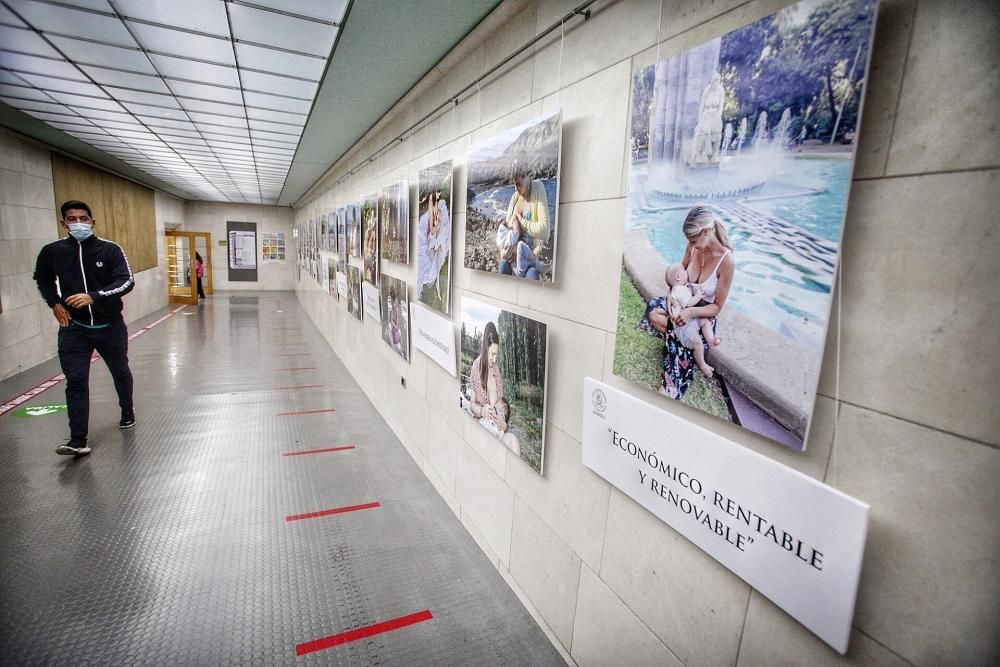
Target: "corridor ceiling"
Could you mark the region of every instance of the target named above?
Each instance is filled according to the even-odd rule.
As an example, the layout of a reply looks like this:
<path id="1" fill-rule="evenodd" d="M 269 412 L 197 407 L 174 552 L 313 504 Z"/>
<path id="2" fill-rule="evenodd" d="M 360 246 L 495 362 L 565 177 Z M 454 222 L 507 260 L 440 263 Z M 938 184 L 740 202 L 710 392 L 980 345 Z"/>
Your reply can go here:
<path id="1" fill-rule="evenodd" d="M 303 193 L 495 6 L 498 0 L 252 0 L 0 0 L 0 123 L 90 161 L 188 200 L 293 205 Z"/>

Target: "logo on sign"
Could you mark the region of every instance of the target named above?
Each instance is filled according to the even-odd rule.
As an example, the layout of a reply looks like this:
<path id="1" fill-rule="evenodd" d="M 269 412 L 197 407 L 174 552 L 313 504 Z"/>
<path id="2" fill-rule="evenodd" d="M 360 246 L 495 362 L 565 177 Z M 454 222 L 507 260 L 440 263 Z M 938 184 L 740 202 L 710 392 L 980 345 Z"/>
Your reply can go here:
<path id="1" fill-rule="evenodd" d="M 96 265 L 98 268 L 103 267 L 103 263 L 102 261 L 98 261 L 97 260 Z"/>
<path id="2" fill-rule="evenodd" d="M 603 414 L 607 407 L 607 398 L 604 392 L 600 388 L 593 390 L 592 397 L 592 402 L 594 410 L 594 415 L 604 418 Z"/>

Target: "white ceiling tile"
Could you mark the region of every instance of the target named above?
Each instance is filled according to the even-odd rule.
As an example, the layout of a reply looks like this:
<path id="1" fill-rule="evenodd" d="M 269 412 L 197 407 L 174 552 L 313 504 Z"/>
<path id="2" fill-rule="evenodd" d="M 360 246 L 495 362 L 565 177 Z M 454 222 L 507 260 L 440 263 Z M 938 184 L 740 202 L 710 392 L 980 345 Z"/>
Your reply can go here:
<path id="1" fill-rule="evenodd" d="M 104 89 L 115 99 L 124 102 L 131 102 L 179 109 L 180 106 L 177 101 L 172 95 L 137 91 L 109 86 Z"/>
<path id="2" fill-rule="evenodd" d="M 98 121 L 107 120 L 126 120 L 130 118 L 127 112 L 123 109 L 117 112 L 104 110 L 86 109 L 76 109 L 80 115 L 88 118 L 100 124 Z"/>
<path id="3" fill-rule="evenodd" d="M 4 70 L 0 70 L 0 83 L 3 83 L 17 85 L 24 85 L 24 81 L 18 76 L 13 73 Z"/>
<path id="4" fill-rule="evenodd" d="M 59 0 L 64 4 L 66 4 L 111 13 L 112 9 L 107 0 Z"/>
<path id="5" fill-rule="evenodd" d="M 227 104 L 182 98 L 180 102 L 184 108 L 190 111 L 219 114 L 223 115 L 245 117 L 245 112 L 242 105 Z"/>
<path id="6" fill-rule="evenodd" d="M 37 100 L 51 102 L 52 98 L 42 91 L 25 86 L 17 86 L 0 83 L 0 96 Z"/>
<path id="7" fill-rule="evenodd" d="M 71 106 L 82 113 L 86 113 L 86 110 L 98 110 L 124 113 L 124 109 L 118 103 L 113 100 L 104 98 L 86 97 L 70 93 L 53 91 L 49 93 L 53 98 L 62 103 Z"/>
<path id="8" fill-rule="evenodd" d="M 128 120 L 116 121 L 112 121 L 104 120 L 100 121 L 100 126 L 110 131 L 114 131 L 119 129 L 126 130 L 135 130 L 142 129 L 142 125 L 136 121 L 130 119 L 132 118 L 127 116 Z"/>
<path id="9" fill-rule="evenodd" d="M 281 124 L 257 119 L 252 119 L 248 122 L 252 130 L 261 130 L 285 133 L 297 137 L 302 132 L 302 127 L 285 124 Z"/>
<path id="10" fill-rule="evenodd" d="M 326 21 L 341 23 L 349 0 L 253 0 L 253 4 L 276 9 Z"/>
<path id="11" fill-rule="evenodd" d="M 306 52 L 326 58 L 330 54 L 337 28 L 327 25 L 264 11 L 241 5 L 229 4 L 229 11 L 231 16 L 233 36 L 236 40 L 247 41 L 276 46 L 296 51 Z"/>
<path id="12" fill-rule="evenodd" d="M 23 111 L 39 111 L 51 113 L 64 113 L 69 111 L 65 106 L 51 102 L 16 99 L 8 97 L 0 97 L 0 100 L 11 106 Z"/>
<path id="13" fill-rule="evenodd" d="M 151 127 L 160 127 L 187 130 L 190 131 L 196 131 L 194 124 L 186 120 L 181 121 L 162 118 L 153 118 L 142 115 L 140 115 L 140 119 L 145 123 Z"/>
<path id="14" fill-rule="evenodd" d="M 268 71 L 278 74 L 296 76 L 318 80 L 322 77 L 326 62 L 325 57 L 310 57 L 252 45 L 237 43 L 236 47 L 239 66 L 243 68 L 249 68 Z"/>
<path id="15" fill-rule="evenodd" d="M 142 46 L 149 51 L 197 58 L 226 65 L 236 66 L 232 44 L 229 40 L 188 33 L 157 26 L 153 26 L 135 22 L 129 22 L 129 26 L 135 33 Z"/>
<path id="16" fill-rule="evenodd" d="M 71 113 L 67 108 L 64 113 L 52 113 L 44 111 L 27 110 L 24 112 L 44 122 L 58 122 L 81 123 L 87 123 L 88 120 Z"/>
<path id="17" fill-rule="evenodd" d="M 174 138 L 197 139 L 201 139 L 201 135 L 198 131 L 170 128 L 157 127 L 153 128 L 159 135 L 165 138 L 169 137 Z"/>
<path id="18" fill-rule="evenodd" d="M 86 80 L 86 77 L 77 68 L 67 61 L 59 61 L 33 56 L 4 51 L 0 51 L 0 67 L 21 72 L 27 72 L 62 77 L 75 80 Z"/>
<path id="19" fill-rule="evenodd" d="M 101 91 L 99 87 L 89 83 L 76 81 L 72 81 L 34 74 L 23 74 L 22 78 L 39 88 L 46 90 L 50 90 L 102 98 L 106 99 L 107 95 Z"/>
<path id="20" fill-rule="evenodd" d="M 174 120 L 186 120 L 186 116 L 183 110 L 175 109 L 167 109 L 129 102 L 123 102 L 124 106 L 134 114 Z"/>
<path id="21" fill-rule="evenodd" d="M 242 118 L 232 118 L 211 114 L 196 112 L 189 112 L 191 120 L 197 123 L 203 122 L 208 124 L 246 129 L 247 125 L 247 121 Z"/>
<path id="22" fill-rule="evenodd" d="M 98 67 L 82 66 L 82 69 L 96 81 L 102 84 L 144 90 L 154 92 L 169 93 L 168 89 L 162 80 L 158 77 L 117 71 Z"/>
<path id="23" fill-rule="evenodd" d="M 152 60 L 162 76 L 184 79 L 195 82 L 201 82 L 238 88 L 240 84 L 239 77 L 235 68 L 210 64 L 168 56 L 150 55 Z"/>
<path id="24" fill-rule="evenodd" d="M 169 85 L 174 94 L 180 97 L 195 98 L 210 101 L 242 105 L 243 99 L 240 91 L 229 88 L 171 80 Z"/>
<path id="25" fill-rule="evenodd" d="M 305 115 L 288 113 L 254 108 L 247 109 L 248 116 L 252 119 L 257 120 L 269 121 L 277 123 L 283 123 L 295 127 L 301 127 L 305 122 L 307 118 Z"/>
<path id="26" fill-rule="evenodd" d="M 148 58 L 139 50 L 93 43 L 70 38 L 52 36 L 51 40 L 68 58 L 76 62 L 108 67 L 123 69 L 149 74 L 155 74 L 155 70 L 149 62 Z"/>
<path id="27" fill-rule="evenodd" d="M 228 35 L 228 26 L 225 3 L 215 0 L 115 0 L 120 14 L 126 17 L 137 18 L 154 22 L 222 36 Z"/>
<path id="28" fill-rule="evenodd" d="M 301 81 L 284 77 L 254 72 L 243 71 L 241 74 L 244 88 L 249 91 L 267 93 L 274 93 L 282 95 L 312 100 L 317 90 L 317 83 Z"/>
<path id="29" fill-rule="evenodd" d="M 17 11 L 34 27 L 42 31 L 83 36 L 105 42 L 135 47 L 135 43 L 120 20 L 114 17 L 28 0 L 21 0 L 17 4 Z"/>
<path id="30" fill-rule="evenodd" d="M 4 5 L 0 4 L 0 22 L 7 24 L 18 26 L 25 26 L 24 22 L 20 20 L 10 11 Z"/>
<path id="31" fill-rule="evenodd" d="M 297 145 L 299 138 L 298 134 L 271 132 L 254 129 L 251 129 L 251 135 L 255 140 L 259 139 L 259 140 Z"/>
<path id="32" fill-rule="evenodd" d="M 0 25 L 0 43 L 3 49 L 59 59 L 63 58 L 57 51 L 47 44 L 43 38 L 30 29 Z"/>
<path id="33" fill-rule="evenodd" d="M 76 132 L 87 132 L 100 133 L 97 127 L 92 125 L 85 125 L 70 123 L 46 121 L 51 126 L 69 133 Z"/>
<path id="34" fill-rule="evenodd" d="M 301 114 L 309 114 L 311 107 L 311 102 L 307 100 L 303 100 L 260 93 L 247 91 L 244 94 L 248 106 L 260 108 L 272 109 Z"/>

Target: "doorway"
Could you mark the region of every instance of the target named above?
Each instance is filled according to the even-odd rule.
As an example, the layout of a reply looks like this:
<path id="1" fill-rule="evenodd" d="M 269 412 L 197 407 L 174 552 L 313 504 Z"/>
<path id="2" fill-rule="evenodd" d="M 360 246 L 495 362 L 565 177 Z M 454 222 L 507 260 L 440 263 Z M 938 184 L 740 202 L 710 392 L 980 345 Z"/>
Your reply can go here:
<path id="1" fill-rule="evenodd" d="M 170 303 L 180 303 L 196 305 L 198 301 L 196 262 L 197 256 L 202 258 L 204 273 L 202 288 L 206 296 L 213 293 L 211 234 L 206 232 L 192 232 L 169 230 L 165 232 L 167 247 L 167 267 L 168 299 Z"/>

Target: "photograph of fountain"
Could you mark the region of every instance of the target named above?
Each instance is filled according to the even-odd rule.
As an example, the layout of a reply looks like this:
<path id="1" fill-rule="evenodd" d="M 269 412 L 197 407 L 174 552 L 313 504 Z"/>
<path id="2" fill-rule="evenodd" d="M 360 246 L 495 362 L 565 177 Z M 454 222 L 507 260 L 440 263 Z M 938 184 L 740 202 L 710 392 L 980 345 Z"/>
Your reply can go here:
<path id="1" fill-rule="evenodd" d="M 614 373 L 790 447 L 803 450 L 813 410 L 830 311 L 868 65 L 877 0 L 806 0 L 637 72 L 633 78 L 629 186 Z"/>

